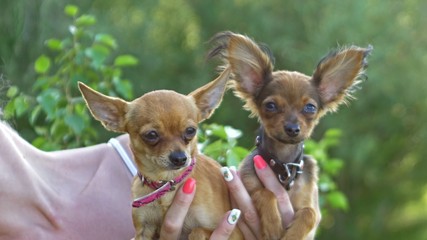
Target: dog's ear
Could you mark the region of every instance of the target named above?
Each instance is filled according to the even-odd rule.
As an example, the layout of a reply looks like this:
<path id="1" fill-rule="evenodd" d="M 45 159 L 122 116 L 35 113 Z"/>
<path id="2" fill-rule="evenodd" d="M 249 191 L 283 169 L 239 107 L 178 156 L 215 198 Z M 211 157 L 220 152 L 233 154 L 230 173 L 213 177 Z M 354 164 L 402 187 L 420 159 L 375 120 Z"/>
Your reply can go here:
<path id="1" fill-rule="evenodd" d="M 207 84 L 197 89 L 188 95 L 193 98 L 200 112 L 201 117 L 200 121 L 204 120 L 210 117 L 221 102 L 225 92 L 230 73 L 230 69 L 227 68 L 221 73 L 219 77 Z"/>
<path id="2" fill-rule="evenodd" d="M 125 132 L 125 115 L 127 111 L 128 103 L 122 99 L 110 97 L 102 94 L 92 89 L 80 81 L 78 84 L 80 92 L 81 92 L 86 103 L 93 117 L 102 123 L 106 129 L 113 131 L 120 132 Z"/>
<path id="3" fill-rule="evenodd" d="M 372 50 L 372 45 L 367 48 L 362 48 L 354 46 L 330 53 L 319 62 L 313 76 L 313 83 L 317 89 L 323 106 L 326 110 L 335 111 L 340 103 L 345 103 L 346 97 L 351 97 L 351 93 L 360 81 L 361 77 L 364 77 L 364 71 L 367 65 L 367 57 Z"/>
<path id="4" fill-rule="evenodd" d="M 273 67 L 272 58 L 270 52 L 266 47 L 262 48 L 250 38 L 242 35 L 229 32 L 224 32 L 216 35 L 213 39 L 218 45 L 210 52 L 209 57 L 212 57 L 216 55 L 221 55 L 225 62 L 230 66 L 236 82 L 235 87 L 241 98 L 248 100 L 258 95 L 258 93 L 267 82 L 271 80 L 271 76 Z"/>

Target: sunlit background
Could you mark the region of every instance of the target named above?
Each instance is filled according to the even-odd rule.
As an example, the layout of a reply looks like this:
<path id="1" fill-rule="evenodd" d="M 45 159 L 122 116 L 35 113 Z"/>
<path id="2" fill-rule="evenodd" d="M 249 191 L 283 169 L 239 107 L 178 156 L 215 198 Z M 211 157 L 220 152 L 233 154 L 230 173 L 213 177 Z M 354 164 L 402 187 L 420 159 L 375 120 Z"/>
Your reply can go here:
<path id="1" fill-rule="evenodd" d="M 210 47 L 208 40 L 217 32 L 229 30 L 247 35 L 269 46 L 277 60 L 275 68 L 302 72 L 310 75 L 320 59 L 332 49 L 352 44 L 364 47 L 370 44 L 375 48 L 369 60 L 368 79 L 355 95 L 357 99 L 334 114 L 326 116 L 316 130 L 313 139 L 319 139 L 327 128 L 340 128 L 343 133 L 339 146 L 333 149 L 331 155 L 346 161 L 337 183 L 349 199 L 349 211 L 336 211 L 334 216 L 323 220 L 323 227 L 317 239 L 427 239 L 427 158 L 427 110 L 427 0 L 409 0 L 393 1 L 371 0 L 346 1 L 338 0 L 301 1 L 281 0 L 207 0 L 203 1 L 91 0 L 2 0 L 0 7 L 0 72 L 4 80 L 29 93 L 36 76 L 33 65 L 37 57 L 43 53 L 50 54 L 43 42 L 52 37 L 60 38 L 69 34 L 67 25 L 71 22 L 64 14 L 64 5 L 73 4 L 79 7 L 81 13 L 94 15 L 97 19 L 96 30 L 110 34 L 116 38 L 118 46 L 114 54 L 132 54 L 139 59 L 138 66 L 124 69 L 123 76 L 134 84 L 134 97 L 155 89 L 171 89 L 183 93 L 188 93 L 215 78 L 217 61 L 206 61 L 206 54 Z M 230 93 L 210 121 L 228 125 L 243 130 L 244 136 L 239 142 L 247 148 L 253 145 L 257 121 L 248 117 L 248 113 L 242 110 L 242 103 Z M 27 138 L 31 138 L 25 131 L 26 125 L 18 122 L 14 126 Z M 8 99 L 2 93 L 0 101 L 3 106 Z M 105 141 L 107 132 L 98 141 Z"/>

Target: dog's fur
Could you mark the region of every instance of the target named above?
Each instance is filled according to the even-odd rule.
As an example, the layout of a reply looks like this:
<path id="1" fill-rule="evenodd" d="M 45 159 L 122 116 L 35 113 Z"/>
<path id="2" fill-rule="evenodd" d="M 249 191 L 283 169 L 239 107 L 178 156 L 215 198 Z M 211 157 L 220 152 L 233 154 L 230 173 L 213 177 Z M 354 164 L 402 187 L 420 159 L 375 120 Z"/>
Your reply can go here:
<path id="1" fill-rule="evenodd" d="M 260 46 L 248 37 L 230 32 L 224 32 L 216 35 L 212 40 L 218 45 L 210 52 L 209 57 L 220 55 L 225 62 L 225 66 L 231 68 L 234 77 L 232 82 L 236 95 L 245 101 L 245 108 L 251 111 L 252 115 L 257 117 L 261 124 L 260 143 L 264 151 L 275 157 L 277 162 L 282 163 L 292 162 L 297 156 L 301 152 L 303 141 L 309 137 L 319 120 L 325 113 L 337 110 L 338 105 L 345 103 L 353 88 L 364 75 L 364 69 L 366 65 L 366 58 L 372 47 L 362 48 L 354 46 L 337 50 L 324 57 L 319 63 L 311 77 L 301 73 L 281 70 L 273 72 L 273 62 L 269 51 L 265 48 Z M 321 216 L 317 209 L 317 202 L 313 196 L 317 188 L 318 171 L 316 161 L 308 156 L 303 156 L 304 164 L 303 173 L 298 178 L 288 192 L 295 212 L 295 217 L 289 226 L 283 226 L 282 222 L 274 195 L 263 187 L 255 173 L 253 161 L 253 156 L 262 152 L 258 148 L 250 156 L 245 159 L 240 168 L 242 180 L 250 193 L 261 217 L 263 235 L 264 239 L 312 239 Z"/>
<path id="2" fill-rule="evenodd" d="M 218 78 L 186 96 L 173 91 L 161 90 L 150 92 L 130 102 L 100 94 L 82 83 L 78 83 L 80 90 L 93 116 L 103 124 L 108 130 L 129 133 L 132 151 L 139 171 L 144 177 L 154 181 L 171 180 L 180 175 L 190 164 L 192 158 L 196 159 L 196 164 L 190 176 L 196 179 L 197 185 L 195 197 L 185 220 L 181 239 L 208 239 L 213 230 L 219 222 L 226 211 L 230 210 L 230 205 L 228 191 L 220 172 L 218 163 L 198 152 L 196 132 L 198 123 L 208 118 L 221 102 L 229 76 L 229 70 L 225 70 Z M 133 208 L 133 220 L 136 231 L 135 240 L 158 238 L 164 216 L 175 195 L 176 191 L 171 191 L 154 202 L 139 208 Z M 153 189 L 141 183 L 140 177 L 135 177 L 132 188 L 134 199 L 151 193 Z M 237 229 L 233 232 L 232 239 L 242 239 L 241 232 Z M 186 162 L 176 163 L 178 157 Z"/>

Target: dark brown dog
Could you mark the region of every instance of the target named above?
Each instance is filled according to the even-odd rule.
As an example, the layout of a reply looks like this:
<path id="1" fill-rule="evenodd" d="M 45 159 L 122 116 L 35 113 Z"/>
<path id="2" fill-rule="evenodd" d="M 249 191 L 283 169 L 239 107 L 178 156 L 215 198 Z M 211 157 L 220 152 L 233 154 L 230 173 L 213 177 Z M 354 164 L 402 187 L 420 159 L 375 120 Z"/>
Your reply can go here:
<path id="1" fill-rule="evenodd" d="M 372 48 L 362 48 L 354 46 L 334 51 L 322 59 L 318 64 L 312 76 L 308 76 L 301 73 L 281 70 L 273 72 L 273 64 L 268 52 L 246 36 L 229 32 L 225 32 L 216 35 L 213 39 L 218 45 L 211 51 L 210 56 L 221 55 L 225 61 L 226 67 L 230 67 L 234 75 L 233 82 L 236 95 L 245 101 L 245 108 L 251 111 L 252 116 L 257 116 L 261 124 L 261 128 L 257 141 L 257 148 L 242 164 L 240 168 L 242 180 L 250 193 L 261 217 L 264 239 L 313 239 L 320 214 L 316 210 L 316 202 L 313 197 L 317 184 L 317 165 L 314 159 L 303 154 L 303 141 L 309 137 L 321 117 L 328 112 L 333 111 L 349 97 L 352 87 L 358 83 L 366 65 L 366 58 Z M 288 226 L 283 226 L 275 197 L 272 192 L 265 189 L 255 174 L 253 159 L 254 155 L 260 155 L 267 160 L 283 185 L 288 191 L 295 213 L 294 221 Z"/>
<path id="2" fill-rule="evenodd" d="M 199 153 L 197 149 L 197 134 L 198 123 L 209 117 L 221 102 L 229 75 L 229 70 L 225 70 L 218 78 L 186 96 L 172 91 L 162 90 L 150 92 L 131 102 L 103 95 L 79 82 L 79 88 L 93 116 L 103 124 L 108 130 L 129 133 L 131 147 L 140 176 L 135 177 L 132 188 L 133 196 L 138 199 L 133 202 L 133 220 L 136 231 L 135 240 L 148 239 L 157 239 L 164 216 L 172 201 L 179 186 L 189 177 L 196 179 L 197 187 L 195 196 L 184 223 L 181 239 L 209 239 L 210 235 L 225 213 L 231 209 L 227 187 L 220 172 L 220 165 L 215 161 Z M 237 228 L 230 239 L 244 239 Z"/>

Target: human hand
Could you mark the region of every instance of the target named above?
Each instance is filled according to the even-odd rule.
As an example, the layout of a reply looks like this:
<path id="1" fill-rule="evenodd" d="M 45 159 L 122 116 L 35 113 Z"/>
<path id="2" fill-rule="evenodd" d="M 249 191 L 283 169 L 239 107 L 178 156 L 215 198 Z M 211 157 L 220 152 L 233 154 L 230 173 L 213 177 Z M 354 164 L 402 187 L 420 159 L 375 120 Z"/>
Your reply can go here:
<path id="1" fill-rule="evenodd" d="M 235 168 L 225 167 L 221 169 L 224 175 L 232 198 L 233 205 L 241 209 L 243 216 L 242 220 L 238 222 L 239 227 L 244 235 L 246 239 L 261 239 L 261 229 L 259 216 L 249 194 L 241 181 Z M 283 227 L 287 228 L 294 218 L 294 211 L 288 193 L 280 183 L 271 168 L 267 167 L 267 164 L 261 156 L 257 155 L 254 159 L 255 170 L 260 180 L 266 188 L 272 192 L 276 196 L 279 210 L 281 214 Z M 314 193 L 316 200 L 318 197 L 317 188 Z"/>
<path id="2" fill-rule="evenodd" d="M 282 224 L 284 229 L 288 228 L 293 220 L 295 213 L 291 202 L 288 193 L 282 185 L 278 180 L 275 174 L 271 168 L 267 167 L 267 163 L 265 161 L 260 155 L 255 155 L 254 160 L 255 170 L 259 179 L 260 179 L 266 189 L 270 190 L 275 195 L 282 218 Z M 321 215 L 319 204 L 319 195 L 317 185 L 313 189 L 313 196 L 316 215 L 319 216 L 316 220 L 316 226 L 320 225 Z"/>
<path id="3" fill-rule="evenodd" d="M 282 223 L 285 230 L 289 225 L 293 219 L 294 215 L 294 210 L 291 203 L 288 193 L 283 186 L 279 181 L 276 176 L 276 175 L 270 167 L 267 167 L 267 163 L 265 161 L 260 155 L 255 155 L 254 160 L 255 170 L 259 178 L 265 187 L 272 192 L 275 196 L 278 204 L 278 208 L 281 214 L 282 218 Z"/>
<path id="4" fill-rule="evenodd" d="M 196 180 L 192 178 L 188 178 L 181 188 L 178 189 L 174 199 L 166 214 L 161 228 L 160 235 L 160 239 L 179 239 L 185 218 L 187 213 L 195 194 L 196 184 Z M 227 212 L 214 231 L 209 239 L 223 240 L 229 239 L 232 232 L 235 227 L 240 215 L 240 210 L 236 209 Z"/>

